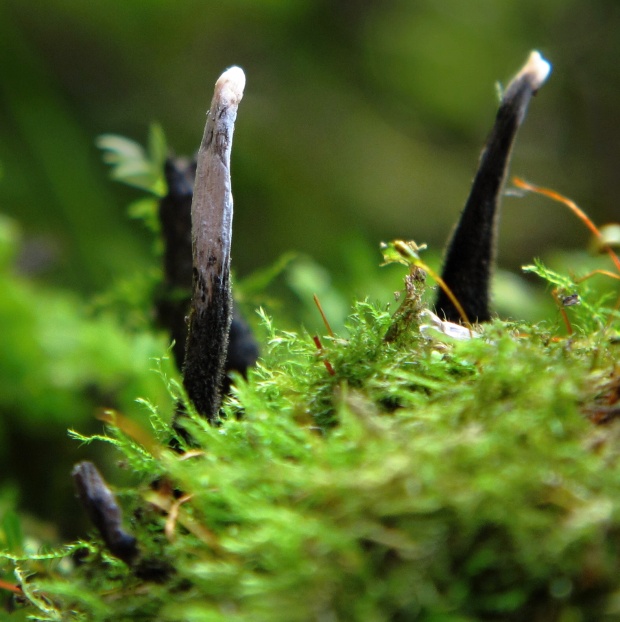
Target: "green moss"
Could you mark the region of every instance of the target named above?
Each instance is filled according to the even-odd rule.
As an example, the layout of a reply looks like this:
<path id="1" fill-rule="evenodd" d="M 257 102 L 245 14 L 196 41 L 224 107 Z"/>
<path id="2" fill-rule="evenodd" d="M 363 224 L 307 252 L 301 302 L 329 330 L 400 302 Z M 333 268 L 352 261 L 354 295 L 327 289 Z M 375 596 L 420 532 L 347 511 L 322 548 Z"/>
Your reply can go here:
<path id="1" fill-rule="evenodd" d="M 37 619 L 88 620 L 257 620 L 289 622 L 311 620 L 613 620 L 619 616 L 615 595 L 620 586 L 620 478 L 617 425 L 598 426 L 591 420 L 614 400 L 616 346 L 605 328 L 576 329 L 573 338 L 558 337 L 548 328 L 495 321 L 476 338 L 460 342 L 422 337 L 412 314 L 396 314 L 412 324 L 393 341 L 384 340 L 394 320 L 388 311 L 366 301 L 355 305 L 344 334 L 324 338 L 320 354 L 309 335 L 278 331 L 262 312 L 268 338 L 263 359 L 247 381 L 238 380 L 220 426 L 212 427 L 189 410 L 186 426 L 192 438 L 191 447 L 180 436 L 181 453 L 167 449 L 168 418 L 151 409 L 154 441 L 144 444 L 121 429 L 110 427 L 113 441 L 136 474 L 136 487 L 121 491 L 129 528 L 139 539 L 142 559 L 131 569 L 108 555 L 95 537 L 80 564 L 62 567 L 27 557 L 7 556 L 24 574 L 24 580 L 53 613 L 44 613 L 33 595 L 28 611 Z M 174 398 L 183 398 L 179 384 L 166 379 Z M 51 555 L 66 559 L 66 550 Z"/>

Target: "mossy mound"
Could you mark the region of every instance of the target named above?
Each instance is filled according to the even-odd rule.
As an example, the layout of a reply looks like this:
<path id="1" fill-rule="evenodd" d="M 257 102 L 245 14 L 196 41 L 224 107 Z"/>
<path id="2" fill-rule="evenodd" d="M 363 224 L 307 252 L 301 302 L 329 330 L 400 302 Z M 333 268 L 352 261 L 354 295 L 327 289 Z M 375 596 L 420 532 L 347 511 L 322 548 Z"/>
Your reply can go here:
<path id="1" fill-rule="evenodd" d="M 151 414 L 152 439 L 121 424 L 109 426 L 111 438 L 136 476 L 136 486 L 119 494 L 129 530 L 139 539 L 140 559 L 130 567 L 110 556 L 98 539 L 41 555 L 12 556 L 30 604 L 15 614 L 48 620 L 282 621 L 389 620 L 461 621 L 488 620 L 592 621 L 620 619 L 620 478 L 617 422 L 613 420 L 618 394 L 615 341 L 606 327 L 592 317 L 587 304 L 582 308 L 582 326 L 570 337 L 558 337 L 545 328 L 495 321 L 470 340 L 455 341 L 444 335 L 420 333 L 417 313 L 396 314 L 401 326 L 396 339 L 384 339 L 395 320 L 388 311 L 366 302 L 356 304 L 345 335 L 324 338 L 319 352 L 309 335 L 278 332 L 264 316 L 268 337 L 265 356 L 247 381 L 238 380 L 221 425 L 213 428 L 190 411 L 183 424 L 189 434 L 175 436 L 180 452 L 168 448 L 172 429 L 154 408 Z M 176 397 L 183 398 L 179 384 L 166 380 Z M 80 552 L 69 568 L 57 561 Z"/>

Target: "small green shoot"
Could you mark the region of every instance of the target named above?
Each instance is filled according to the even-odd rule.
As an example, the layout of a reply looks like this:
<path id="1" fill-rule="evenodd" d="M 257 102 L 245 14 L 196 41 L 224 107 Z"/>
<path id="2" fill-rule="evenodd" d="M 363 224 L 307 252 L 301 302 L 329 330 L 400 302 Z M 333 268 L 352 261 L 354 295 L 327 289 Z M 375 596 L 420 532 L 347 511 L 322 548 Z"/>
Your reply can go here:
<path id="1" fill-rule="evenodd" d="M 103 160 L 112 167 L 111 178 L 115 180 L 150 193 L 161 199 L 166 193 L 166 184 L 163 175 L 164 165 L 167 154 L 166 140 L 162 128 L 157 124 L 151 124 L 149 131 L 148 143 L 146 149 L 136 142 L 123 136 L 111 134 L 100 135 L 96 142 L 97 146 L 104 151 Z"/>
<path id="2" fill-rule="evenodd" d="M 150 126 L 146 149 L 138 143 L 123 136 L 108 134 L 99 136 L 96 142 L 97 146 L 103 150 L 103 161 L 111 166 L 110 176 L 114 180 L 144 191 L 153 196 L 136 200 L 129 206 L 128 211 L 130 217 L 144 221 L 145 225 L 152 231 L 158 233 L 160 227 L 157 213 L 158 201 L 167 193 L 167 185 L 163 174 L 165 161 L 167 156 L 167 147 L 164 133 L 160 125 L 154 123 Z"/>
<path id="3" fill-rule="evenodd" d="M 425 249 L 426 245 L 419 246 L 413 241 L 406 242 L 401 240 L 396 240 L 389 243 L 382 243 L 381 247 L 384 257 L 384 265 L 395 262 L 410 266 L 414 266 L 428 273 L 445 293 L 456 308 L 465 326 L 471 327 L 471 324 L 462 306 L 438 273 L 425 263 L 419 256 L 419 252 Z"/>
<path id="4" fill-rule="evenodd" d="M 583 296 L 577 296 L 577 286 L 597 274 L 607 276 L 616 280 L 620 279 L 620 259 L 613 249 L 614 243 L 614 237 L 608 232 L 609 228 L 599 229 L 586 213 L 572 200 L 551 189 L 533 185 L 515 176 L 512 181 L 518 188 L 545 196 L 568 207 L 582 222 L 594 236 L 594 247 L 597 252 L 608 254 L 617 272 L 611 272 L 607 270 L 595 270 L 577 278 L 573 277 L 569 278 L 558 274 L 548 269 L 539 262 L 532 266 L 524 266 L 524 271 L 536 274 L 554 286 L 552 293 L 570 335 L 574 332 L 565 307 L 579 306 L 586 311 L 581 315 L 587 327 L 588 323 L 593 322 L 599 326 L 609 326 L 618 316 L 618 309 L 620 305 L 620 296 L 611 309 L 604 305 L 610 296 L 608 294 L 594 305 L 586 303 Z M 616 230 L 613 226 L 611 232 Z"/>

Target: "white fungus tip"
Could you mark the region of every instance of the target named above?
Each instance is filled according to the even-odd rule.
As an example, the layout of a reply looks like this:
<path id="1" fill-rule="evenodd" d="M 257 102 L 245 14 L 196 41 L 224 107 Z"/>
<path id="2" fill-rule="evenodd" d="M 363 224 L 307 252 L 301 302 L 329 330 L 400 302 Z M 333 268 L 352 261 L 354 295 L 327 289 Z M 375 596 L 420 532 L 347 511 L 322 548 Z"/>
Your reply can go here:
<path id="1" fill-rule="evenodd" d="M 221 97 L 233 102 L 238 102 L 242 99 L 246 81 L 244 70 L 237 66 L 232 66 L 222 73 L 215 85 L 215 91 Z"/>
<path id="2" fill-rule="evenodd" d="M 543 58 L 541 54 L 535 50 L 530 53 L 530 54 L 525 64 L 519 72 L 516 77 L 517 78 L 527 75 L 530 77 L 533 91 L 537 91 L 542 86 L 548 77 L 551 71 L 551 64 Z"/>

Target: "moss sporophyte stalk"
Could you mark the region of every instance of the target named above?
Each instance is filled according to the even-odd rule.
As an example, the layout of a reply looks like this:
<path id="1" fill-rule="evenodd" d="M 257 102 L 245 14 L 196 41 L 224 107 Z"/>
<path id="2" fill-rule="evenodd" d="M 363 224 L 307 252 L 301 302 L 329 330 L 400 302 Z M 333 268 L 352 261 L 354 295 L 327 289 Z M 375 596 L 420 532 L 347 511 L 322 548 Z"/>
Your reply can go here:
<path id="1" fill-rule="evenodd" d="M 522 621 L 613 620 L 620 617 L 616 596 L 620 587 L 620 484 L 618 408 L 620 378 L 616 361 L 618 309 L 612 278 L 605 281 L 605 295 L 588 279 L 566 276 L 537 262 L 528 268 L 547 282 L 559 306 L 556 315 L 537 324 L 486 317 L 490 264 L 475 273 L 463 272 L 451 259 L 458 248 L 466 267 L 477 256 L 493 257 L 497 201 L 514 136 L 530 98 L 546 78 L 550 67 L 535 53 L 506 90 L 472 193 L 487 205 L 488 232 L 472 245 L 465 234 L 479 205 L 470 197 L 451 242 L 442 276 L 427 268 L 421 245 L 398 240 L 383 246 L 385 261 L 403 264 L 404 289 L 396 307 L 364 300 L 354 303 L 344 329 L 332 330 L 327 316 L 325 336 L 280 330 L 270 314 L 259 308 L 261 356 L 256 360 L 256 343 L 244 321 L 236 346 L 228 336 L 216 344 L 218 367 L 187 379 L 191 339 L 172 354 L 185 362 L 183 378 L 156 361 L 156 370 L 177 408 L 167 413 L 144 397 L 140 401 L 149 416 L 139 423 L 111 410 L 102 415 L 107 433 L 91 437 L 72 431 L 79 441 L 109 443 L 131 477 L 131 485 L 111 487 L 89 461 L 74 468 L 80 497 L 98 531 L 78 543 L 34 552 L 4 524 L 2 588 L 16 592 L 14 619 L 59 620 L 254 620 L 290 622 L 316 620 Z M 195 184 L 219 171 L 206 202 L 218 209 L 231 207 L 227 159 L 203 153 Z M 194 276 L 192 305 L 209 304 L 209 283 L 228 288 L 227 268 L 215 248 L 209 280 Z M 166 326 L 174 334 L 182 306 L 169 305 Z M 167 281 L 164 297 L 179 283 L 187 290 L 187 275 Z M 218 328 L 231 322 L 226 292 Z M 190 172 L 166 196 L 194 178 L 191 164 L 175 169 Z M 193 259 L 171 264 L 165 279 L 182 263 L 196 269 L 196 240 Z M 437 306 L 429 305 L 433 280 L 440 284 Z M 225 365 L 239 353 L 250 353 L 239 366 Z M 504 145 L 498 162 L 488 160 L 497 147 Z M 208 338 L 217 339 L 227 331 L 216 330 Z M 190 301 L 187 291 L 174 300 Z M 188 201 L 173 197 L 187 211 Z"/>

